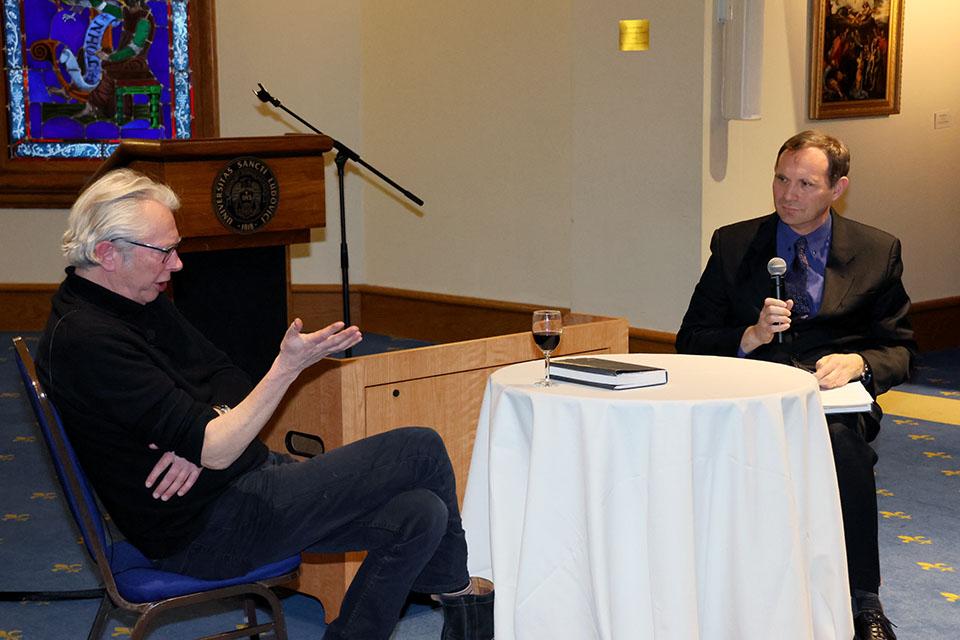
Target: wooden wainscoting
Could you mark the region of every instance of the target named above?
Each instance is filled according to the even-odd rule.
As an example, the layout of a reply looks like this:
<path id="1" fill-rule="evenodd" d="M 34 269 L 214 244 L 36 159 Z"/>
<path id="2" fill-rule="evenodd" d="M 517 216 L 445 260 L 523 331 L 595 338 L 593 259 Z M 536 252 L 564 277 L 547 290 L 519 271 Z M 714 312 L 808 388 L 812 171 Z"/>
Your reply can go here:
<path id="1" fill-rule="evenodd" d="M 0 284 L 0 331 L 11 332 L 26 331 L 26 332 L 43 331 L 50 313 L 51 298 L 58 288 L 59 284 Z"/>
<path id="2" fill-rule="evenodd" d="M 542 305 L 518 303 L 366 285 L 351 286 L 351 321 L 367 332 L 438 343 L 446 343 L 494 336 L 526 331 L 530 329 L 532 311 L 546 307 Z M 292 285 L 293 314 L 302 318 L 308 327 L 323 326 L 341 318 L 341 288 L 337 285 Z M 570 313 L 570 309 L 548 306 L 546 308 L 559 308 L 565 315 Z"/>
<path id="3" fill-rule="evenodd" d="M 932 351 L 960 346 L 960 296 L 918 302 L 911 305 L 910 318 L 920 350 L 921 351 Z"/>
<path id="4" fill-rule="evenodd" d="M 528 330 L 531 312 L 543 305 L 527 304 L 382 287 L 361 284 L 351 287 L 351 320 L 369 332 L 442 343 Z M 43 331 L 50 308 L 50 300 L 58 284 L 0 284 L 0 331 Z M 910 316 L 921 352 L 960 346 L 960 296 L 913 303 Z M 303 318 L 308 328 L 319 328 L 342 318 L 340 285 L 295 285 L 291 287 L 291 315 Z M 674 333 L 631 327 L 629 334 L 630 352 L 670 353 L 674 351 Z M 566 314 L 571 310 L 560 308 Z"/>
<path id="5" fill-rule="evenodd" d="M 675 344 L 676 334 L 674 333 L 635 328 L 631 327 L 629 331 L 629 349 L 630 353 L 676 353 Z"/>

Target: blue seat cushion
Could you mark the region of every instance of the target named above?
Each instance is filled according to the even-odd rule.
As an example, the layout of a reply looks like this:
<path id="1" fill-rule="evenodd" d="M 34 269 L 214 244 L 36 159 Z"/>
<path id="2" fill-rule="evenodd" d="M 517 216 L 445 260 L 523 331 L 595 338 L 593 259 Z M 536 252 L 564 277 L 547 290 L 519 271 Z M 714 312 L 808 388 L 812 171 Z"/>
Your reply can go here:
<path id="1" fill-rule="evenodd" d="M 134 546 L 124 540 L 111 545 L 109 553 L 112 571 L 120 594 L 124 599 L 134 603 L 145 603 L 240 584 L 249 583 L 276 577 L 294 571 L 300 564 L 300 554 L 258 567 L 243 575 L 221 580 L 204 580 L 185 575 L 160 570 Z"/>

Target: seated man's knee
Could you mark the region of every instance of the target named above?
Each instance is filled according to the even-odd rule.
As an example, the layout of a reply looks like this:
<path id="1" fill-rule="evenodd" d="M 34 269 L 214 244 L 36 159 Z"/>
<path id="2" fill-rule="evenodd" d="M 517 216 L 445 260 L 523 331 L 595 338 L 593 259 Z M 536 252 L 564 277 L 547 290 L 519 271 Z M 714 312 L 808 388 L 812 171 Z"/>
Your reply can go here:
<path id="1" fill-rule="evenodd" d="M 863 436 L 857 427 L 840 420 L 828 420 L 828 429 L 834 456 L 838 466 L 842 464 L 860 464 L 871 467 L 876 463 L 877 459 L 876 453 Z"/>
<path id="2" fill-rule="evenodd" d="M 403 427 L 403 429 L 411 439 L 415 440 L 419 445 L 429 449 L 445 449 L 444 443 L 440 435 L 433 428 L 418 426 Z"/>
<path id="3" fill-rule="evenodd" d="M 402 438 L 405 446 L 409 446 L 430 456 L 441 459 L 448 459 L 448 455 L 446 449 L 445 444 L 441 436 L 434 429 L 427 427 L 413 426 L 393 430 L 397 435 Z"/>
<path id="4" fill-rule="evenodd" d="M 433 492 L 425 489 L 414 489 L 400 494 L 391 500 L 388 508 L 394 512 L 407 539 L 418 538 L 439 541 L 444 534 L 448 526 L 449 511 L 443 500 Z"/>

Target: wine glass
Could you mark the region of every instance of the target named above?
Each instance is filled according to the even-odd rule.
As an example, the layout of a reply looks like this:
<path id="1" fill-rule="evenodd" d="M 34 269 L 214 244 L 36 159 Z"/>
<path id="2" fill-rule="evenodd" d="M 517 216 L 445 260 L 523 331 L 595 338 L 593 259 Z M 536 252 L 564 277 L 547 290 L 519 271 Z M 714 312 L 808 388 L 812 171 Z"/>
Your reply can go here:
<path id="1" fill-rule="evenodd" d="M 545 358 L 545 377 L 535 385 L 547 387 L 556 385 L 550 379 L 550 354 L 559 346 L 562 330 L 562 323 L 561 312 L 557 310 L 538 310 L 533 312 L 532 329 L 534 341 L 543 353 Z"/>

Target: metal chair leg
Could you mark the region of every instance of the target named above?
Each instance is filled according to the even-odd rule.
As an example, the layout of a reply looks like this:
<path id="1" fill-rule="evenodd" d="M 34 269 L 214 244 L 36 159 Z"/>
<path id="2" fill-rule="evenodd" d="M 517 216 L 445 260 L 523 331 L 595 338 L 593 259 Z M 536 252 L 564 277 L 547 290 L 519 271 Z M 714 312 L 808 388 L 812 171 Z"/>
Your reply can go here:
<path id="1" fill-rule="evenodd" d="M 244 596 L 243 599 L 244 610 L 246 615 L 248 627 L 252 628 L 257 626 L 257 621 L 256 604 L 253 598 L 249 596 Z M 249 636 L 252 640 L 260 640 L 260 634 L 256 633 Z"/>
<path id="2" fill-rule="evenodd" d="M 88 640 L 101 640 L 106 622 L 109 614 L 116 609 L 109 597 L 109 595 L 105 593 L 102 598 L 94 620 L 88 634 Z"/>

